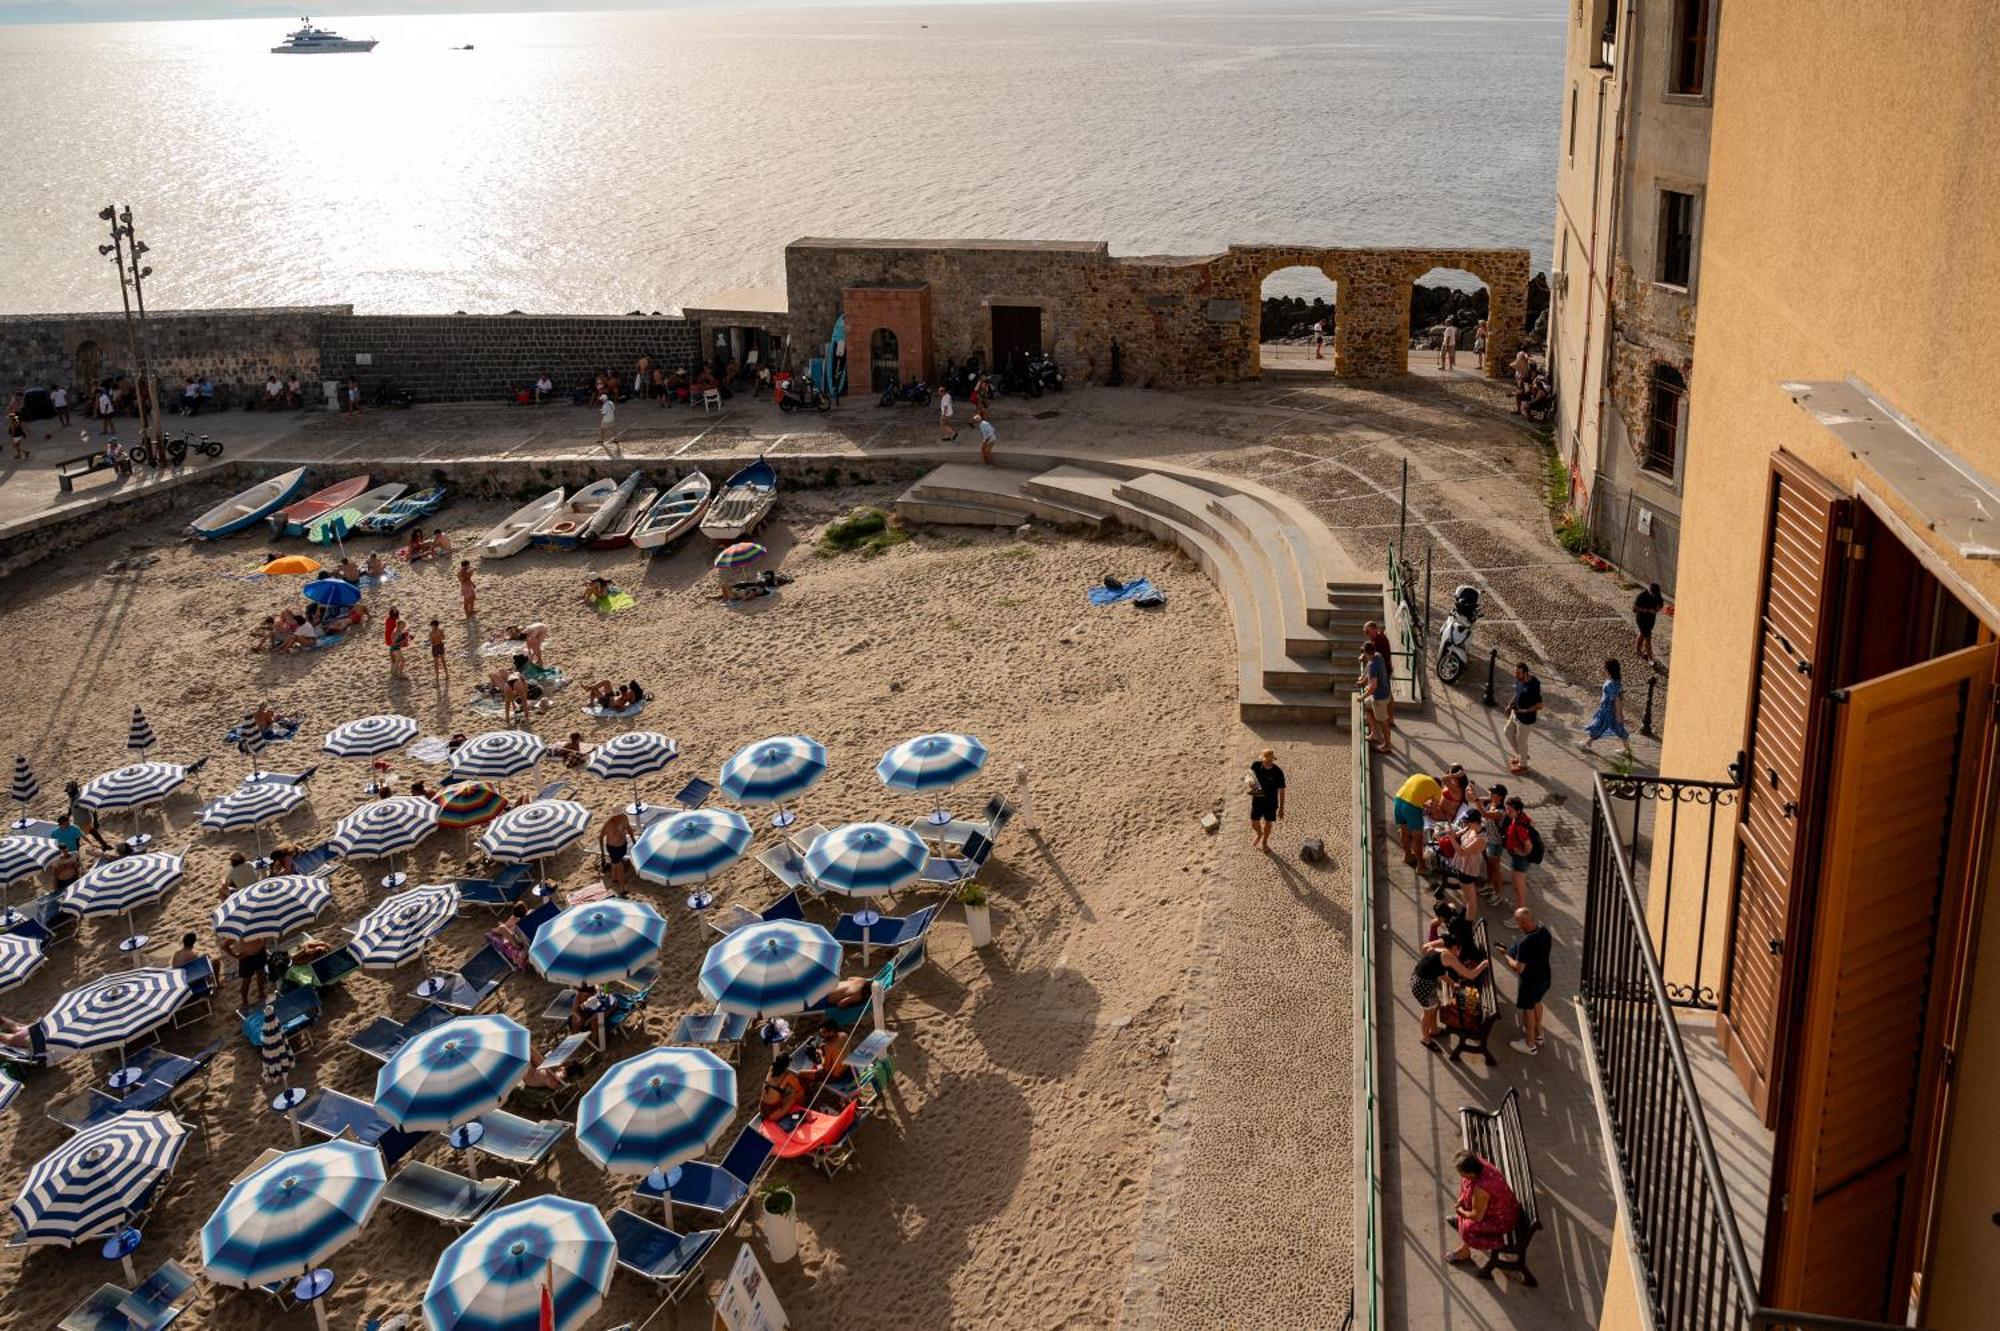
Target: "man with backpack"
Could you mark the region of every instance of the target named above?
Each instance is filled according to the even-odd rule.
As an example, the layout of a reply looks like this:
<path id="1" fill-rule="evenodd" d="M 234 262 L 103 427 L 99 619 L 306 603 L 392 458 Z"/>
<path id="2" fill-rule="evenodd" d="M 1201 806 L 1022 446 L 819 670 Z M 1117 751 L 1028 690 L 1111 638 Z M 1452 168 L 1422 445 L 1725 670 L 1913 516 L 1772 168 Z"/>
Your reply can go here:
<path id="1" fill-rule="evenodd" d="M 1510 873 L 1511 885 L 1517 911 L 1527 909 L 1526 882 L 1528 867 L 1541 863 L 1545 854 L 1544 843 L 1527 812 L 1520 796 L 1512 796 L 1506 802 L 1507 814 L 1501 836 L 1501 843 Z"/>

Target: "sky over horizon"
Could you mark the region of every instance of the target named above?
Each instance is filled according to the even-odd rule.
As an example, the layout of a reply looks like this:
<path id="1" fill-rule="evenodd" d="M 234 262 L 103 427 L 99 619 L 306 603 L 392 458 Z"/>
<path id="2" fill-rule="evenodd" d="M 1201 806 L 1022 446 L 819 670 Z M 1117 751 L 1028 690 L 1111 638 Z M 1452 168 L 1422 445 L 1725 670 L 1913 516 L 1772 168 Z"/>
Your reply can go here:
<path id="1" fill-rule="evenodd" d="M 1078 3 L 1074 0 L 754 0 L 734 5 L 731 0 L 523 0 L 411 0 L 407 3 L 384 3 L 380 0 L 333 0 L 322 5 L 301 0 L 0 0 L 0 24 L 209 20 L 255 18 L 297 18 L 302 10 L 323 18 L 466 13 L 573 12 L 697 8 L 730 5 L 735 8 L 802 8 L 931 7 L 991 3 Z"/>

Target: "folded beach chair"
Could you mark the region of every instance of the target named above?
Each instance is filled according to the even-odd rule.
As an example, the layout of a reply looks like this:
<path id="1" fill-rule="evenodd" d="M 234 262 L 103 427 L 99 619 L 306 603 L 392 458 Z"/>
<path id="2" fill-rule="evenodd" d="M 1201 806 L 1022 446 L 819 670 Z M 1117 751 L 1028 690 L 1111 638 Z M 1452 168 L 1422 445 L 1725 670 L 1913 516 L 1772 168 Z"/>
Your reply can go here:
<path id="1" fill-rule="evenodd" d="M 118 1285 L 105 1284 L 59 1322 L 59 1331 L 161 1331 L 177 1319 L 183 1310 L 175 1306 L 194 1286 L 194 1277 L 175 1262 L 165 1262 L 135 1290 L 128 1292 Z"/>
<path id="2" fill-rule="evenodd" d="M 691 778 L 672 798 L 674 803 L 685 809 L 696 809 L 705 804 L 715 790 L 713 784 L 700 778 Z"/>
<path id="3" fill-rule="evenodd" d="M 993 842 L 1015 815 L 1015 808 L 998 795 L 990 798 L 978 818 L 971 820 L 956 819 L 940 827 L 923 820 L 910 824 L 910 830 L 926 841 L 961 853 L 974 834 Z"/>
<path id="4" fill-rule="evenodd" d="M 832 932 L 836 940 L 847 946 L 857 946 L 898 948 L 924 936 L 944 907 L 941 901 L 902 917 L 882 917 L 865 930 L 857 923 L 853 913 L 841 915 Z"/>
<path id="5" fill-rule="evenodd" d="M 458 889 L 461 903 L 486 907 L 497 914 L 504 913 L 532 887 L 531 866 L 524 864 L 506 865 L 498 874 L 490 878 L 460 878 L 453 881 Z"/>
<path id="6" fill-rule="evenodd" d="M 682 1235 L 647 1220 L 622 1207 L 615 1209 L 607 1219 L 616 1244 L 618 1266 L 652 1282 L 671 1304 L 694 1282 L 690 1279 L 698 1273 L 701 1260 L 722 1236 L 719 1229 Z"/>
<path id="7" fill-rule="evenodd" d="M 795 882 L 793 889 L 762 911 L 751 911 L 746 907 L 735 904 L 708 917 L 710 927 L 725 935 L 750 925 L 776 921 L 802 921 L 805 917 Z"/>
<path id="8" fill-rule="evenodd" d="M 502 1110 L 493 1110 L 479 1117 L 485 1133 L 475 1149 L 494 1158 L 529 1169 L 539 1168 L 572 1129 L 572 1124 L 562 1119 L 533 1121 Z"/>
<path id="9" fill-rule="evenodd" d="M 680 1206 L 725 1218 L 718 1223 L 724 1231 L 732 1227 L 734 1211 L 747 1200 L 773 1154 L 773 1143 L 753 1124 L 745 1126 L 719 1165 L 702 1162 L 683 1162 L 671 1187 L 665 1186 L 665 1175 L 642 1177 L 634 1196 L 662 1201 L 671 1222 L 671 1206 Z M 660 1178 L 661 1186 L 654 1186 L 654 1177 Z"/>
<path id="10" fill-rule="evenodd" d="M 414 1161 L 403 1166 L 388 1182 L 380 1197 L 382 1202 L 403 1208 L 456 1227 L 468 1227 L 490 1211 L 518 1185 L 512 1178 L 492 1177 L 476 1181 L 450 1171 Z"/>
<path id="11" fill-rule="evenodd" d="M 358 1141 L 367 1138 L 372 1143 L 389 1124 L 377 1113 L 373 1102 L 322 1086 L 314 1089 L 292 1112 L 292 1118 L 304 1130 L 329 1139 L 347 1135 Z"/>
<path id="12" fill-rule="evenodd" d="M 201 957 L 181 968 L 190 978 L 190 994 L 172 1014 L 172 1024 L 177 1029 L 197 1020 L 206 1018 L 212 1012 L 212 999 L 216 986 L 216 975 L 213 963 L 207 957 Z"/>
<path id="13" fill-rule="evenodd" d="M 445 981 L 448 987 L 434 994 L 417 993 L 417 997 L 426 997 L 436 1005 L 461 1014 L 476 1011 L 497 993 L 502 983 L 515 972 L 510 961 L 489 943 L 465 963 L 459 971 L 440 974 L 432 978 Z"/>

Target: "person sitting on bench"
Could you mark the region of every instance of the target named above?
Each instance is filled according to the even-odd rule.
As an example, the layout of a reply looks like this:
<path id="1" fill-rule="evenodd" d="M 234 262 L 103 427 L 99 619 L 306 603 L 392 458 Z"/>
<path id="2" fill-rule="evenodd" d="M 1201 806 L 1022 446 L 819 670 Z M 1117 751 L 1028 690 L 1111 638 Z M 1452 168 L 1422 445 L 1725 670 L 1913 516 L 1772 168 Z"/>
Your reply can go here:
<path id="1" fill-rule="evenodd" d="M 1460 1151 L 1453 1161 L 1459 1184 L 1454 1220 L 1460 1240 L 1459 1246 L 1444 1253 L 1444 1261 L 1455 1264 L 1469 1261 L 1473 1250 L 1491 1252 L 1500 1248 L 1519 1220 L 1519 1203 L 1510 1185 L 1496 1166 L 1469 1151 Z"/>

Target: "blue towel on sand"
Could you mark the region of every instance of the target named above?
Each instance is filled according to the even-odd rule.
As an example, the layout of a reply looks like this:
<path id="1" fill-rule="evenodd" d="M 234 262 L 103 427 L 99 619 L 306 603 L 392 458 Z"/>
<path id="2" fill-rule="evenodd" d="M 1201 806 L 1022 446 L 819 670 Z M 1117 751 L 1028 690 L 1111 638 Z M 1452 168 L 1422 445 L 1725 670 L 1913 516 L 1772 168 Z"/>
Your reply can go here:
<path id="1" fill-rule="evenodd" d="M 263 732 L 263 738 L 268 743 L 286 742 L 292 740 L 296 735 L 300 727 L 299 719 L 281 718 Z M 239 724 L 228 732 L 226 739 L 230 745 L 240 744 L 249 732 L 249 725 Z"/>
<path id="2" fill-rule="evenodd" d="M 1158 594 L 1148 579 L 1141 578 L 1125 584 L 1121 589 L 1115 591 L 1100 585 L 1088 588 L 1088 597 L 1091 605 L 1102 607 Z"/>

